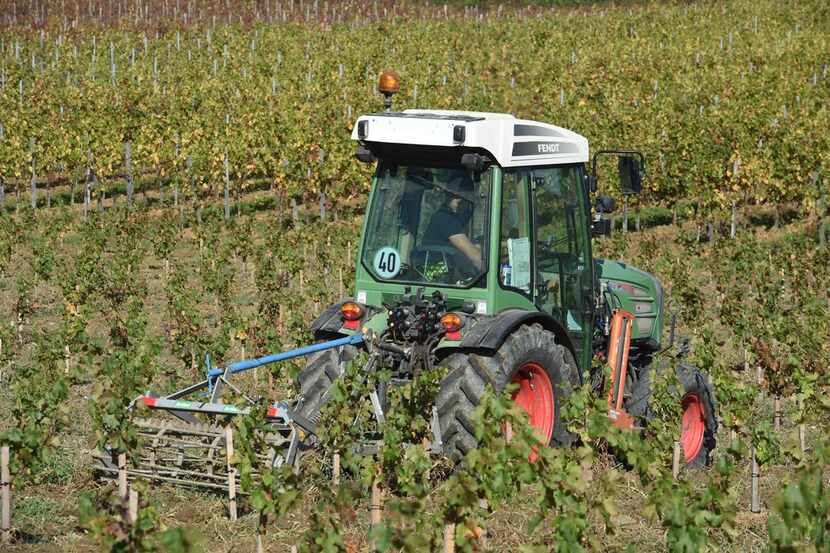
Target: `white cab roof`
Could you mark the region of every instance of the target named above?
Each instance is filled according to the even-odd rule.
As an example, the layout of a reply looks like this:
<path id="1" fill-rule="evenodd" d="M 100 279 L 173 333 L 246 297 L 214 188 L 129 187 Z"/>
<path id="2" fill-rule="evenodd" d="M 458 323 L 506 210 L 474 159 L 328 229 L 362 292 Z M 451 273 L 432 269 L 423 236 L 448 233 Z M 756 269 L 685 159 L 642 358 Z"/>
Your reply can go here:
<path id="1" fill-rule="evenodd" d="M 455 147 L 481 148 L 490 153 L 500 166 L 507 167 L 589 162 L 588 140 L 577 133 L 549 124 L 519 119 L 509 114 L 461 111 L 409 109 L 402 112 L 384 112 L 360 116 L 352 132 L 352 139 L 368 142 Z M 454 140 L 454 130 L 455 126 L 464 126 L 464 142 Z M 366 136 L 359 136 L 360 127 L 366 132 Z"/>

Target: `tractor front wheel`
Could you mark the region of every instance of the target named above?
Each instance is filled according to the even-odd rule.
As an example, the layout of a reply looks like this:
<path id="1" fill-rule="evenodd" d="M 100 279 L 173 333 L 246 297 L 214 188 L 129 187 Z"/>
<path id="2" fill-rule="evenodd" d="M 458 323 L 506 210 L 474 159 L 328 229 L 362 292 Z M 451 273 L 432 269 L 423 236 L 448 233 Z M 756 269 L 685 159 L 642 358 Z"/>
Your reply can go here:
<path id="1" fill-rule="evenodd" d="M 689 365 L 680 365 L 677 370 L 677 375 L 682 391 L 681 404 L 682 412 L 680 441 L 685 461 L 687 466 L 698 467 L 707 466 L 710 462 L 710 453 L 715 449 L 718 424 L 716 414 L 717 407 L 714 389 L 704 374 L 696 367 Z"/>
<path id="2" fill-rule="evenodd" d="M 683 458 L 687 467 L 703 467 L 710 463 L 710 453 L 715 449 L 718 424 L 717 419 L 717 404 L 714 389 L 702 371 L 693 365 L 681 364 L 675 369 L 680 390 L 671 389 L 681 406 L 681 415 L 679 439 L 683 453 Z M 640 425 L 645 426 L 654 415 L 651 406 L 652 387 L 651 382 L 653 366 L 650 364 L 639 369 L 638 379 L 634 384 L 625 407 L 631 415 L 638 419 Z"/>
<path id="3" fill-rule="evenodd" d="M 454 461 L 459 462 L 468 451 L 478 446 L 471 418 L 474 409 L 478 406 L 488 384 L 499 394 L 511 383 L 519 384 L 513 396 L 514 402 L 527 412 L 531 425 L 536 428 L 544 441 L 553 445 L 562 445 L 570 442 L 570 436 L 560 416 L 560 404 L 579 383 L 576 365 L 571 352 L 564 346 L 556 342 L 554 335 L 538 324 L 521 327 L 512 333 L 496 352 L 456 353 L 446 358 L 444 364 L 451 369 L 442 382 L 436 401 L 442 441 L 445 455 Z"/>

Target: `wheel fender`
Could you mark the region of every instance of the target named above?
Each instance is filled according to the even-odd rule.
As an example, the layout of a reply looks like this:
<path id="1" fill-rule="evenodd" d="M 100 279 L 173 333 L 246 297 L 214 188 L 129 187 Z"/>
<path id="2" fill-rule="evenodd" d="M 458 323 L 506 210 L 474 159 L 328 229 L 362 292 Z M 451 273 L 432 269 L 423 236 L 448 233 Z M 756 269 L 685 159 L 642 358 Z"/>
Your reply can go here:
<path id="1" fill-rule="evenodd" d="M 565 329 L 551 315 L 541 312 L 535 312 L 518 309 L 507 309 L 493 316 L 478 318 L 468 331 L 464 332 L 462 341 L 454 347 L 465 349 L 476 349 L 497 350 L 511 333 L 521 325 L 537 323 L 541 324 L 543 328 L 553 333 L 558 343 L 564 345 L 577 360 L 575 349 Z"/>
<path id="2" fill-rule="evenodd" d="M 331 305 L 322 312 L 313 322 L 311 326 L 311 330 L 315 339 L 326 339 L 334 335 L 341 335 L 340 331 L 343 324 L 343 320 L 341 314 L 341 306 L 348 301 L 352 301 L 350 297 Z"/>
<path id="3" fill-rule="evenodd" d="M 325 309 L 314 321 L 311 326 L 311 330 L 315 340 L 327 340 L 347 336 L 356 332 L 355 330 L 345 330 L 343 327 L 343 321 L 341 313 L 341 308 L 344 303 L 355 301 L 351 298 L 345 298 L 339 302 L 334 304 Z M 382 308 L 370 305 L 358 304 L 363 308 L 364 314 L 360 324 L 364 324 L 374 316 L 382 311 Z"/>

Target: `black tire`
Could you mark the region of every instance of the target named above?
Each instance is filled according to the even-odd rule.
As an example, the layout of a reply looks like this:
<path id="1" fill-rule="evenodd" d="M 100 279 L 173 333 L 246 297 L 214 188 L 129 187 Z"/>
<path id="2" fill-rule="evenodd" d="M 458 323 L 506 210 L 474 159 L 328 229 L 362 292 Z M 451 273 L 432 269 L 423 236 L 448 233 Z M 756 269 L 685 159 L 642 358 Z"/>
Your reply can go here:
<path id="1" fill-rule="evenodd" d="M 716 446 L 716 437 L 718 428 L 717 415 L 717 402 L 714 388 L 705 374 L 699 369 L 691 365 L 679 364 L 676 370 L 677 377 L 683 392 L 681 396 L 681 402 L 688 396 L 697 396 L 703 409 L 703 420 L 705 429 L 703 434 L 701 446 L 696 456 L 686 462 L 686 467 L 697 468 L 707 466 L 712 462 L 711 454 Z"/>
<path id="2" fill-rule="evenodd" d="M 651 374 L 654 366 L 650 363 L 637 371 L 638 378 L 631 387 L 630 391 L 630 395 L 625 402 L 625 408 L 628 413 L 636 419 L 639 426 L 645 426 L 653 419 L 653 412 L 651 408 L 651 398 L 652 394 L 651 379 Z"/>
<path id="3" fill-rule="evenodd" d="M 299 373 L 298 380 L 301 400 L 299 404 L 298 413 L 315 423 L 319 421 L 320 409 L 328 399 L 330 390 L 335 380 L 344 374 L 347 363 L 357 357 L 358 349 L 353 346 L 342 346 L 342 347 L 325 350 L 308 355 L 305 368 Z"/>
<path id="4" fill-rule="evenodd" d="M 685 397 L 696 396 L 703 410 L 704 431 L 698 453 L 685 463 L 688 468 L 699 468 L 707 466 L 711 463 L 711 454 L 716 446 L 716 437 L 718 428 L 717 415 L 717 404 L 715 392 L 704 372 L 694 366 L 680 363 L 675 369 L 680 389 L 671 390 L 679 402 L 683 402 Z M 654 416 L 651 407 L 651 400 L 652 392 L 651 381 L 653 365 L 649 364 L 638 371 L 638 379 L 632 387 L 630 395 L 626 402 L 626 411 L 637 419 L 639 425 L 646 426 Z"/>
<path id="5" fill-rule="evenodd" d="M 455 353 L 445 359 L 443 364 L 451 370 L 443 380 L 435 402 L 438 415 L 444 454 L 457 463 L 471 450 L 478 446 L 471 418 L 473 410 L 477 407 L 488 384 L 497 392 L 503 391 L 522 367 L 529 362 L 535 363 L 542 367 L 553 385 L 554 395 L 554 421 L 551 445 L 568 445 L 573 439 L 561 420 L 559 411 L 561 400 L 570 395 L 572 389 L 579 385 L 579 375 L 571 352 L 564 346 L 557 343 L 553 334 L 538 324 L 523 326 L 512 332 L 496 352 Z"/>

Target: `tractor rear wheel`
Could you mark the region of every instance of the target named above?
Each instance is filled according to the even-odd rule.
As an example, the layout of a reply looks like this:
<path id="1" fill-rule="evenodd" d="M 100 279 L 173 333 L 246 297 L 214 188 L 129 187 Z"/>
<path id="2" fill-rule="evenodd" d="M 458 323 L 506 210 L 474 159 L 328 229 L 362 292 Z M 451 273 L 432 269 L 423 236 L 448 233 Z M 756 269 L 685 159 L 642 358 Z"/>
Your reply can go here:
<path id="1" fill-rule="evenodd" d="M 532 426 L 536 428 L 546 442 L 552 445 L 570 444 L 570 435 L 560 417 L 560 403 L 579 383 L 576 364 L 570 351 L 564 346 L 556 342 L 554 335 L 538 324 L 520 327 L 509 336 L 497 351 L 490 353 L 455 353 L 446 358 L 444 364 L 451 369 L 442 382 L 435 404 L 438 414 L 442 441 L 445 455 L 454 461 L 459 462 L 468 451 L 478 446 L 471 418 L 473 410 L 478 406 L 488 384 L 499 394 L 511 383 L 519 384 L 519 389 L 514 393 L 513 400 L 527 412 Z"/>
<path id="2" fill-rule="evenodd" d="M 680 390 L 673 390 L 681 405 L 682 413 L 679 441 L 681 445 L 686 466 L 692 468 L 707 466 L 711 461 L 710 454 L 715 448 L 718 425 L 717 420 L 717 404 L 714 389 L 702 371 L 693 365 L 679 364 L 676 369 Z M 640 424 L 646 426 L 653 415 L 650 405 L 652 392 L 651 379 L 652 364 L 640 369 L 639 378 L 632 388 L 626 407 L 629 413 L 639 420 Z"/>
<path id="3" fill-rule="evenodd" d="M 318 422 L 321 408 L 328 399 L 330 389 L 336 379 L 343 375 L 347 364 L 357 356 L 358 350 L 355 346 L 344 346 L 316 352 L 307 357 L 305 368 L 300 372 L 298 379 L 301 401 L 298 408 L 300 414 L 313 422 Z"/>

